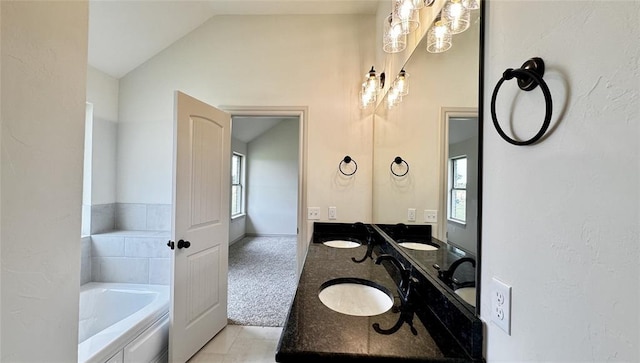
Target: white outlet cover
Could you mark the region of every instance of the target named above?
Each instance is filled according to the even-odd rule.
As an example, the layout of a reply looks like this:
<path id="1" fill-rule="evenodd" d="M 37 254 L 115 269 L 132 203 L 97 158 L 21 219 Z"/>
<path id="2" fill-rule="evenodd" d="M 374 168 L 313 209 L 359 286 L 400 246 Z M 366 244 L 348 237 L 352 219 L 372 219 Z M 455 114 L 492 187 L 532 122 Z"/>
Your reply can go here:
<path id="1" fill-rule="evenodd" d="M 493 277 L 491 284 L 491 321 L 509 335 L 510 335 L 511 319 L 511 286 L 507 285 L 501 281 Z"/>
<path id="2" fill-rule="evenodd" d="M 415 222 L 416 220 L 416 209 L 414 208 L 410 208 L 408 209 L 408 213 L 407 220 L 410 222 Z"/>
<path id="3" fill-rule="evenodd" d="M 308 220 L 320 220 L 320 208 L 318 207 L 308 207 L 308 216 L 307 214 Z"/>
<path id="4" fill-rule="evenodd" d="M 337 208 L 333 206 L 332 206 L 328 208 L 328 218 L 329 220 L 333 220 L 337 219 Z"/>

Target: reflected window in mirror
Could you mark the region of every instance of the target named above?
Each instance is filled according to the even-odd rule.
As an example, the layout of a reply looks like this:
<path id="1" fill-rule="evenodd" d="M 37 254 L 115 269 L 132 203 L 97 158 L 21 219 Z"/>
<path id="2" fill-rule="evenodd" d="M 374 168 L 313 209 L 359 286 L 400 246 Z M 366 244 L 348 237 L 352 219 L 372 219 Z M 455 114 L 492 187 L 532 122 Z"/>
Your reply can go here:
<path id="1" fill-rule="evenodd" d="M 466 211 L 467 189 L 467 156 L 455 156 L 450 159 L 449 165 L 450 163 L 449 183 L 450 187 L 449 198 L 449 219 L 457 223 L 466 224 Z"/>

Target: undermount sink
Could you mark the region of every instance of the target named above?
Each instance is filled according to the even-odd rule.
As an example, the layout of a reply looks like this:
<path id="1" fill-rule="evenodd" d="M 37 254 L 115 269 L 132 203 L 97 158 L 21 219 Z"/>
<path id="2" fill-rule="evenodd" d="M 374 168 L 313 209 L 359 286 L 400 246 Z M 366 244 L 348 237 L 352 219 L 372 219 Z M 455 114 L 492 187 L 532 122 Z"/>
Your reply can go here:
<path id="1" fill-rule="evenodd" d="M 389 290 L 371 281 L 357 278 L 338 278 L 323 283 L 318 295 L 322 303 L 330 309 L 343 314 L 355 316 L 372 316 L 381 314 L 389 310 L 393 305 L 393 296 Z"/>
<path id="2" fill-rule="evenodd" d="M 459 288 L 453 291 L 458 295 L 466 302 L 472 306 L 475 307 L 476 301 L 476 288 L 474 287 L 462 287 L 464 288 Z"/>
<path id="3" fill-rule="evenodd" d="M 408 249 L 426 251 L 433 251 L 438 250 L 438 247 L 425 243 L 418 242 L 404 241 L 405 242 L 400 242 L 398 243 L 400 246 Z"/>
<path id="4" fill-rule="evenodd" d="M 337 239 L 335 240 L 324 241 L 323 244 L 330 247 L 337 248 L 355 248 L 361 246 L 361 243 L 355 240 Z"/>

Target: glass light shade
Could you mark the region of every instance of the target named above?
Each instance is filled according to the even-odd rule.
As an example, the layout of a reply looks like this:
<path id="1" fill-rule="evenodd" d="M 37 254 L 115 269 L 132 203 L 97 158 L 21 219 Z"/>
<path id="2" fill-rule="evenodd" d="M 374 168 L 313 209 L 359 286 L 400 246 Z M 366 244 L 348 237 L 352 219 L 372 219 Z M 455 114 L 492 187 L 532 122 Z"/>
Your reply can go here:
<path id="1" fill-rule="evenodd" d="M 429 30 L 427 36 L 427 51 L 431 53 L 440 53 L 446 51 L 451 48 L 452 44 L 452 35 L 446 23 L 441 20 L 437 20 L 434 24 Z"/>
<path id="2" fill-rule="evenodd" d="M 463 5 L 468 9 L 471 10 L 478 10 L 480 7 L 480 0 L 462 0 Z"/>
<path id="3" fill-rule="evenodd" d="M 365 109 L 369 106 L 376 103 L 375 102 L 377 97 L 376 96 L 376 92 L 368 88 L 367 82 L 362 83 L 362 88 L 359 94 L 360 102 L 360 107 L 361 109 Z"/>
<path id="4" fill-rule="evenodd" d="M 401 70 L 393 85 L 394 89 L 396 89 L 400 96 L 406 96 L 409 92 L 409 87 L 408 80 L 409 74 L 407 73 L 403 70 Z"/>
<path id="5" fill-rule="evenodd" d="M 417 10 L 423 8 L 425 5 L 425 0 L 412 0 L 412 2 L 413 8 Z"/>
<path id="6" fill-rule="evenodd" d="M 463 5 L 462 0 L 451 0 L 445 4 L 442 13 L 442 17 L 448 25 L 450 30 L 452 34 L 457 34 L 461 33 L 469 28 L 470 24 L 470 11 Z"/>
<path id="7" fill-rule="evenodd" d="M 413 0 L 395 0 L 393 8 L 392 19 L 392 27 L 399 27 L 399 31 L 403 34 L 408 34 L 417 29 L 420 25 L 418 17 L 418 12 L 413 6 Z"/>
<path id="8" fill-rule="evenodd" d="M 389 15 L 385 20 L 384 24 L 383 47 L 384 52 L 389 53 L 397 53 L 402 51 L 405 49 L 407 44 L 406 40 L 407 36 L 401 32 L 399 27 L 392 26 L 392 15 Z"/>
<path id="9" fill-rule="evenodd" d="M 402 98 L 399 92 L 395 87 L 391 87 L 387 95 L 386 104 L 388 109 L 390 109 L 397 105 L 401 100 Z"/>

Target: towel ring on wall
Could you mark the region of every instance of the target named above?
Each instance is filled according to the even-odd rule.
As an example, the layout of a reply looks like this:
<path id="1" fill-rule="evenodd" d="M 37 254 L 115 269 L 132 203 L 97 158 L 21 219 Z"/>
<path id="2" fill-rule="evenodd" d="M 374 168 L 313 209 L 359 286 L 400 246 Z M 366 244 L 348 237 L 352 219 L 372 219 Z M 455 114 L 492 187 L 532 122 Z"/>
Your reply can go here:
<path id="1" fill-rule="evenodd" d="M 409 171 L 409 164 L 399 156 L 396 156 L 390 165 L 390 169 L 392 174 L 398 177 L 401 177 L 406 175 Z M 404 163 L 406 165 L 406 169 L 404 173 L 400 174 L 396 173 L 393 169 L 393 165 L 396 164 L 400 165 L 400 164 Z"/>
<path id="2" fill-rule="evenodd" d="M 514 145 L 520 146 L 533 144 L 539 140 L 546 132 L 550 124 L 552 113 L 552 98 L 548 87 L 546 83 L 542 78 L 544 74 L 544 61 L 540 58 L 536 57 L 530 59 L 522 65 L 521 69 L 506 69 L 502 77 L 498 82 L 493 92 L 491 100 L 491 114 L 494 125 L 499 135 L 506 141 Z M 501 86 L 505 80 L 510 80 L 515 77 L 517 80 L 519 88 L 525 91 L 530 91 L 534 89 L 539 85 L 544 95 L 546 108 L 544 121 L 538 133 L 529 140 L 521 141 L 515 140 L 508 136 L 501 128 L 496 115 L 495 105 L 498 92 Z"/>
<path id="3" fill-rule="evenodd" d="M 339 170 L 343 175 L 347 176 L 351 176 L 355 174 L 357 170 L 357 163 L 351 157 L 347 155 L 343 159 L 339 164 Z M 343 165 L 343 164 L 347 164 L 351 163 L 352 161 L 355 167 L 355 168 L 352 172 L 348 173 L 347 173 L 342 169 Z"/>

